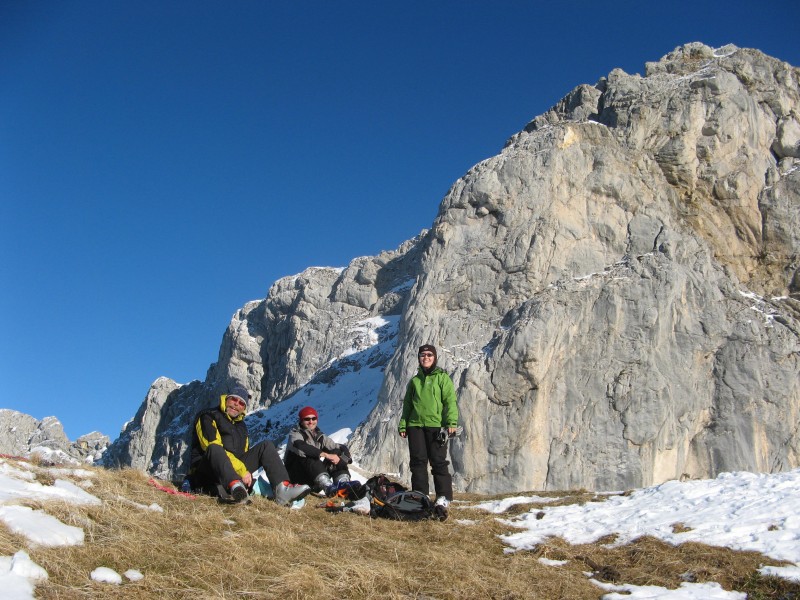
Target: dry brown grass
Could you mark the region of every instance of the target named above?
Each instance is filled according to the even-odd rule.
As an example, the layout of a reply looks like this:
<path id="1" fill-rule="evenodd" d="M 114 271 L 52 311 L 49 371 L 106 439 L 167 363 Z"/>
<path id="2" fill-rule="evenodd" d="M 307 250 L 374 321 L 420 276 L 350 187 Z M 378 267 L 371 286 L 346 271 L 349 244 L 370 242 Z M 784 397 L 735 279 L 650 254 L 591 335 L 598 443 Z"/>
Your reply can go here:
<path id="1" fill-rule="evenodd" d="M 718 581 L 724 588 L 749 592 L 751 598 L 800 599 L 800 586 L 757 575 L 759 565 L 777 563 L 762 556 L 688 543 L 676 548 L 649 537 L 619 548 L 607 548 L 600 544 L 574 546 L 555 538 L 531 551 L 506 554 L 497 536 L 510 530 L 493 515 L 472 509 L 454 509 L 448 522 L 402 523 L 371 519 L 350 513 L 331 514 L 315 506 L 320 501 L 310 497 L 304 509 L 291 511 L 257 497 L 250 506 L 224 506 L 209 498 L 189 499 L 168 495 L 149 485 L 147 477 L 137 471 L 97 471 L 90 491 L 104 502 L 87 508 L 48 502 L 47 511 L 67 523 L 82 527 L 87 534 L 84 546 L 27 548 L 31 558 L 49 572 L 49 580 L 35 588 L 38 599 L 116 598 L 147 599 L 343 598 L 464 599 L 597 599 L 604 593 L 587 580 L 586 571 L 605 581 L 676 588 L 683 580 Z M 121 574 L 130 568 L 142 571 L 145 579 L 116 586 L 92 581 L 89 573 L 98 566 L 110 567 Z M 27 544 L 0 526 L 0 554 L 9 555 Z M 578 492 L 558 503 L 596 501 L 590 493 Z M 561 567 L 545 566 L 537 560 L 541 557 L 570 561 Z M 512 512 L 537 510 L 536 505 L 523 505 Z M 487 500 L 483 497 L 462 495 L 459 500 Z M 155 502 L 164 512 L 143 509 Z M 469 519 L 473 524 L 458 524 L 458 519 Z"/>

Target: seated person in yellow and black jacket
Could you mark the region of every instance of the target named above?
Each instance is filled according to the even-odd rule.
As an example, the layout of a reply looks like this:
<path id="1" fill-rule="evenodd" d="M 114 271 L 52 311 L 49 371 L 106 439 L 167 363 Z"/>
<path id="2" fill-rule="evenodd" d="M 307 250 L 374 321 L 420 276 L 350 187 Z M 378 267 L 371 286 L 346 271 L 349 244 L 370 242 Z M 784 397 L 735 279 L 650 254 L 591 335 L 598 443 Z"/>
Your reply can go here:
<path id="1" fill-rule="evenodd" d="M 198 415 L 194 424 L 191 465 L 189 477 L 193 489 L 213 489 L 219 485 L 238 502 L 246 500 L 253 485 L 252 473 L 262 466 L 275 493 L 275 501 L 281 505 L 288 505 L 306 495 L 310 490 L 309 486 L 291 484 L 285 467 L 272 441 L 265 441 L 250 448 L 248 432 L 244 418 L 250 394 L 244 387 L 237 385 L 231 388 L 228 393 L 221 396 L 219 407 L 205 410 Z"/>

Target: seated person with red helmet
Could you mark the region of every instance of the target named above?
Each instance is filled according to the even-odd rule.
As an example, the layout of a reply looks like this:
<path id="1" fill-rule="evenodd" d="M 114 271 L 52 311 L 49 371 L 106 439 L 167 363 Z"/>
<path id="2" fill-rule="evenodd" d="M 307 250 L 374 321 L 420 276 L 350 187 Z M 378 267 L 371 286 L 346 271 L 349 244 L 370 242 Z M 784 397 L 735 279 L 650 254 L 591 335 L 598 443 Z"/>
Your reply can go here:
<path id="1" fill-rule="evenodd" d="M 318 428 L 318 413 L 313 407 L 307 406 L 299 411 L 299 420 L 289 433 L 284 460 L 292 482 L 296 484 L 308 484 L 315 492 L 331 495 L 335 494 L 340 484 L 350 482 L 351 476 L 347 465 L 353 461 L 346 445 L 337 443 Z"/>

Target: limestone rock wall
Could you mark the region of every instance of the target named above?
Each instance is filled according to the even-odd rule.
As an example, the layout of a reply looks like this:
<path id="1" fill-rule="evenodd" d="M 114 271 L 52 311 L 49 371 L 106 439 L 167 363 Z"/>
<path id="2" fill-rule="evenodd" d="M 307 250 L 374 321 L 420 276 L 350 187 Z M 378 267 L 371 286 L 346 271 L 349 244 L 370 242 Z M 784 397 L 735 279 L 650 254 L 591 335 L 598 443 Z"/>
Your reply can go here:
<path id="1" fill-rule="evenodd" d="M 798 69 L 754 51 L 691 44 L 647 66 L 646 77 L 615 71 L 595 86 L 581 86 L 512 138 L 500 154 L 477 165 L 455 184 L 442 203 L 423 257 L 420 278 L 405 315 L 406 347 L 389 367 L 377 409 L 356 435 L 363 463 L 372 470 L 405 469 L 406 449 L 393 432 L 405 383 L 415 366 L 414 348 L 426 340 L 439 345 L 458 388 L 465 434 L 451 448 L 459 488 L 475 492 L 573 488 L 624 489 L 684 476 L 709 477 L 726 470 L 773 471 L 798 467 L 798 404 L 800 400 L 798 305 L 800 178 L 797 156 Z"/>
<path id="2" fill-rule="evenodd" d="M 157 380 L 138 413 L 108 452 L 109 464 L 131 464 L 165 476 L 183 469 L 191 414 L 214 400 L 230 381 L 242 381 L 255 392 L 250 410 L 276 405 L 313 379 L 335 382 L 329 371 L 333 360 L 353 342 L 351 324 L 372 315 L 400 315 L 396 351 L 383 364 L 385 378 L 371 414 L 352 435 L 350 446 L 362 467 L 407 476 L 407 447 L 395 432 L 404 390 L 416 367 L 416 347 L 429 342 L 440 347 L 440 363 L 455 380 L 465 433 L 450 446 L 458 489 L 476 492 L 582 488 L 602 490 L 631 488 L 681 477 L 711 477 L 728 470 L 779 471 L 800 465 L 800 76 L 796 68 L 754 50 L 689 44 L 646 66 L 644 77 L 615 70 L 594 85 L 580 85 L 509 140 L 499 154 L 474 166 L 447 192 L 432 228 L 394 252 L 356 259 L 344 270 L 314 268 L 274 283 L 265 300 L 249 303 L 234 316 L 206 380 L 182 386 L 168 380 Z"/>

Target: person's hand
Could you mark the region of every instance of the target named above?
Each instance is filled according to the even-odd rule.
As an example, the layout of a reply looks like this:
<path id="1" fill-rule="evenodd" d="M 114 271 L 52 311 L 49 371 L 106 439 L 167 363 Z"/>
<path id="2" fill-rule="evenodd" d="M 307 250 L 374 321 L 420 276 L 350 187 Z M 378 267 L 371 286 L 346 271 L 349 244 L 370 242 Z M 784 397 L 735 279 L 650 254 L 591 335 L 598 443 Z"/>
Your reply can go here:
<path id="1" fill-rule="evenodd" d="M 448 431 L 448 434 L 451 438 L 456 432 L 456 427 L 449 427 L 447 431 Z"/>
<path id="2" fill-rule="evenodd" d="M 400 431 L 399 434 L 402 438 L 406 438 L 406 431 Z"/>
<path id="3" fill-rule="evenodd" d="M 339 463 L 341 459 L 338 455 L 331 453 L 322 453 L 321 452 L 320 457 L 330 462 L 334 465 L 340 464 Z"/>
<path id="4" fill-rule="evenodd" d="M 242 480 L 247 487 L 251 487 L 253 482 L 252 475 L 249 471 L 242 478 Z"/>

